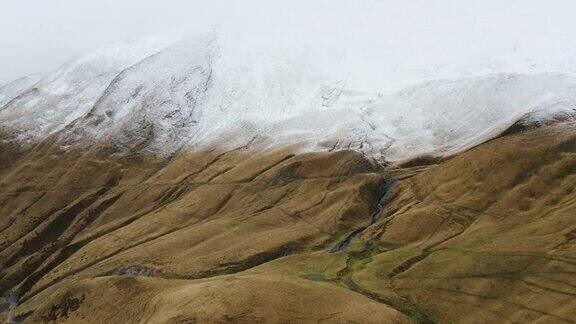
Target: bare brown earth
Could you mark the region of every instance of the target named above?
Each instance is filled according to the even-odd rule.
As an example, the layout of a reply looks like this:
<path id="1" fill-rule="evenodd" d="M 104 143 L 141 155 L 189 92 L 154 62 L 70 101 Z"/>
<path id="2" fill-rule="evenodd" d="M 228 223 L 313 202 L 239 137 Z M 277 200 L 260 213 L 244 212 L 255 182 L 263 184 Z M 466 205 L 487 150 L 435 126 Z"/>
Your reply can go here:
<path id="1" fill-rule="evenodd" d="M 432 323 L 569 323 L 576 322 L 576 131 L 573 124 L 557 124 L 498 138 L 445 161 L 405 163 L 403 167 L 380 166 L 354 151 L 298 154 L 296 146 L 257 154 L 244 148 L 227 151 L 182 152 L 169 160 L 117 153 L 111 146 L 98 145 L 85 152 L 60 151 L 49 140 L 25 153 L 16 147 L 0 156 L 0 292 L 16 296 L 18 306 L 11 310 L 5 299 L 1 317 L 31 322 L 154 323 L 239 322 L 310 323 Z M 17 151 L 19 158 L 5 155 Z"/>

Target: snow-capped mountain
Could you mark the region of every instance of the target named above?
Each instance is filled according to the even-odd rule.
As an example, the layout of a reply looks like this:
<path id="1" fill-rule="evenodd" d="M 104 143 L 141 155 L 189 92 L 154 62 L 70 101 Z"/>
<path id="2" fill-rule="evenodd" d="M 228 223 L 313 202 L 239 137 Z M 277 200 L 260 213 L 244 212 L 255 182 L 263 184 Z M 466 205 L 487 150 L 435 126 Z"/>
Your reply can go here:
<path id="1" fill-rule="evenodd" d="M 0 95 L 2 106 L 0 110 L 0 119 L 3 125 L 17 133 L 17 139 L 22 142 L 34 142 L 60 130 L 78 118 L 84 116 L 88 111 L 102 95 L 113 79 L 126 68 L 150 55 L 154 54 L 169 44 L 166 40 L 144 38 L 131 44 L 115 45 L 83 56 L 68 62 L 54 71 L 24 78 L 17 82 L 10 83 L 0 89 Z"/>
<path id="2" fill-rule="evenodd" d="M 566 74 L 498 74 L 460 79 L 443 79 L 427 81 L 387 95 L 361 91 L 345 77 L 349 74 L 343 58 L 300 42 L 289 46 L 281 42 L 242 42 L 221 32 L 207 35 L 165 38 L 160 41 L 147 40 L 101 50 L 72 61 L 53 72 L 16 81 L 0 89 L 0 124 L 19 142 L 31 144 L 53 134 L 61 147 L 81 147 L 102 141 L 113 142 L 120 152 L 127 149 L 153 154 L 171 154 L 182 148 L 193 149 L 217 142 L 221 145 L 240 146 L 249 142 L 256 146 L 272 147 L 290 143 L 301 143 L 304 150 L 357 149 L 377 158 L 398 161 L 422 155 L 451 155 L 496 136 L 518 121 L 535 124 L 556 118 L 572 118 L 576 111 L 576 77 Z"/>

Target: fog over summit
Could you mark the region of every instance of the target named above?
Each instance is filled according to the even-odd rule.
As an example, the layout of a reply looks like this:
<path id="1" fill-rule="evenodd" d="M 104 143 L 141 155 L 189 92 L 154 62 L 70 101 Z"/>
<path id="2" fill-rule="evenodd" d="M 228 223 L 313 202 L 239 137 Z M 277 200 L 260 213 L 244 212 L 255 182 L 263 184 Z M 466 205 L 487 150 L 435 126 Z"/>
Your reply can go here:
<path id="1" fill-rule="evenodd" d="M 0 84 L 28 74 L 53 69 L 74 57 L 87 53 L 115 42 L 125 42 L 168 30 L 200 31 L 220 27 L 246 31 L 252 39 L 265 41 L 273 39 L 291 44 L 290 40 L 302 39 L 307 43 L 331 51 L 333 56 L 345 57 L 347 65 L 354 66 L 354 75 L 362 84 L 361 88 L 376 91 L 390 92 L 424 79 L 451 77 L 464 77 L 497 72 L 573 72 L 576 48 L 570 32 L 576 28 L 570 13 L 576 10 L 574 2 L 561 0 L 545 2 L 535 0 L 441 1 L 398 1 L 345 1 L 217 1 L 163 1 L 143 0 L 108 1 L 30 0 L 17 1 L 1 0 L 0 6 Z"/>

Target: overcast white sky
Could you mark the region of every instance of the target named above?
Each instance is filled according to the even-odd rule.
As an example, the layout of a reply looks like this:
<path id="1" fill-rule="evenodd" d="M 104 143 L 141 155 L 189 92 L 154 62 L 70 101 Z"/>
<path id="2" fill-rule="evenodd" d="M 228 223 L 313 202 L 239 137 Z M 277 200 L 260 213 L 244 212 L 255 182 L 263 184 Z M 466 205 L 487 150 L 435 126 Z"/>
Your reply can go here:
<path id="1" fill-rule="evenodd" d="M 576 1 L 570 0 L 292 0 L 53 0 L 0 0 L 0 84 L 30 73 L 53 69 L 73 57 L 109 43 L 120 41 L 163 30 L 186 26 L 190 28 L 222 24 L 241 27 L 248 25 L 279 33 L 287 31 L 304 35 L 314 34 L 321 39 L 351 40 L 351 44 L 363 43 L 362 59 L 370 63 L 365 66 L 371 68 L 393 57 L 401 60 L 400 64 L 424 65 L 428 62 L 419 60 L 423 53 L 451 58 L 467 57 L 471 60 L 481 60 L 513 55 L 526 59 L 525 65 L 548 65 L 542 69 L 571 72 L 576 64 L 576 39 L 573 34 L 576 29 Z"/>

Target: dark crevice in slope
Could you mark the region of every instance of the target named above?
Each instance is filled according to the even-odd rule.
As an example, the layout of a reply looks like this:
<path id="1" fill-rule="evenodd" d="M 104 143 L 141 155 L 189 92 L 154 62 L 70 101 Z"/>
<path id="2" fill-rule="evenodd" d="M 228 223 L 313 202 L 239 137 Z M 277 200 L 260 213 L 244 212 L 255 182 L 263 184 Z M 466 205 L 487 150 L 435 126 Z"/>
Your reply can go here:
<path id="1" fill-rule="evenodd" d="M 54 217 L 60 217 L 63 212 L 67 212 L 70 208 L 74 208 L 66 205 L 52 208 L 47 212 L 38 217 L 29 218 L 30 221 L 28 226 L 28 230 L 22 232 L 22 234 L 12 239 L 0 243 L 0 250 L 5 250 L 15 244 L 23 238 L 31 233 L 35 229 L 40 228 L 44 222 Z M 88 199 L 97 198 L 107 192 L 111 189 L 118 186 L 118 179 L 113 177 L 114 178 L 109 179 L 107 183 L 102 186 L 98 186 L 90 188 L 85 188 L 77 190 L 70 190 L 84 193 L 90 190 L 98 190 L 96 193 L 90 194 L 84 199 Z M 29 193 L 41 193 L 45 194 L 51 190 L 47 190 L 45 191 L 25 191 Z M 81 195 L 77 195 L 75 199 L 71 199 L 67 204 L 74 204 L 76 200 L 78 200 Z M 82 201 L 78 202 L 83 206 L 86 204 Z"/>
<path id="2" fill-rule="evenodd" d="M 576 239 L 576 229 L 574 229 L 570 231 L 563 235 L 563 242 L 560 243 L 555 246 L 553 250 L 557 250 L 562 248 L 567 245 L 568 245 Z"/>
<path id="3" fill-rule="evenodd" d="M 188 188 L 185 184 L 174 184 L 176 189 L 170 189 L 165 192 L 158 198 L 154 202 L 162 201 L 152 206 L 138 212 L 134 214 L 123 221 L 119 223 L 114 225 L 97 231 L 93 234 L 87 236 L 76 243 L 83 246 L 91 242 L 115 231 L 123 227 L 127 226 L 136 221 L 142 217 L 146 215 L 159 210 L 163 208 L 168 204 L 173 201 L 180 198 L 182 195 Z M 178 187 L 184 187 L 186 188 L 176 192 Z M 171 193 L 168 195 L 165 193 L 169 191 Z"/>
<path id="4" fill-rule="evenodd" d="M 414 265 L 428 257 L 432 252 L 433 251 L 428 250 L 424 250 L 422 253 L 409 259 L 402 263 L 398 266 L 391 270 L 388 276 L 391 278 L 408 270 L 414 266 Z"/>
<path id="5" fill-rule="evenodd" d="M 435 248 L 448 241 L 458 236 L 464 232 L 460 231 L 448 237 L 425 248 L 422 251 L 419 255 L 410 258 L 391 270 L 388 276 L 390 278 L 394 277 L 409 270 L 418 263 L 422 261 L 428 257 L 432 253 L 443 249 L 444 248 L 435 249 Z"/>
<path id="6" fill-rule="evenodd" d="M 26 258 L 15 269 L 4 277 L 0 288 L 3 290 L 10 289 L 29 276 L 35 277 L 34 271 L 47 260 L 57 251 L 71 241 L 77 233 L 87 226 L 87 218 L 94 217 L 89 215 L 87 217 L 74 222 L 80 213 L 83 213 L 103 192 L 99 192 L 85 197 L 71 207 L 58 214 L 57 218 L 55 219 L 38 234 L 27 245 L 23 245 L 21 249 L 14 254 L 6 263 L 6 269 L 15 264 L 22 258 Z"/>
<path id="7" fill-rule="evenodd" d="M 33 199 L 31 203 L 30 203 L 25 207 L 19 211 L 18 210 L 17 215 L 21 215 L 21 216 L 32 207 L 46 195 L 45 191 L 44 193 L 40 193 L 37 197 Z M 0 229 L 0 233 L 4 232 L 7 229 L 14 223 L 17 217 L 16 215 L 15 215 L 11 217 L 11 220 L 4 228 Z"/>
<path id="8" fill-rule="evenodd" d="M 285 198 L 292 194 L 294 190 L 294 188 L 290 189 L 288 189 L 283 192 L 279 197 L 272 199 L 266 199 L 261 193 L 260 195 L 263 200 L 267 203 L 265 206 L 255 210 L 253 214 L 256 215 L 274 208 Z"/>
<path id="9" fill-rule="evenodd" d="M 24 213 L 37 203 L 38 201 L 46 195 L 46 193 L 42 193 L 36 197 L 33 201 L 24 208 L 18 212 L 18 214 L 22 214 Z"/>
<path id="10" fill-rule="evenodd" d="M 166 279 L 185 279 L 190 280 L 210 278 L 228 274 L 233 274 L 248 270 L 258 266 L 278 259 L 293 253 L 297 253 L 297 247 L 292 243 L 288 243 L 270 251 L 265 251 L 252 255 L 245 259 L 237 262 L 223 263 L 217 268 L 192 275 L 171 275 L 156 271 L 144 266 L 137 265 L 133 265 L 109 272 L 104 274 L 105 276 L 119 274 L 119 275 L 146 276 L 151 276 Z M 133 269 L 131 268 L 143 270 L 136 273 L 127 273 L 126 269 Z"/>
<path id="11" fill-rule="evenodd" d="M 159 206 L 164 206 L 180 198 L 186 193 L 188 189 L 186 185 L 182 186 L 183 185 L 176 185 L 171 189 L 167 190 L 163 195 L 155 200 L 156 204 L 157 202 Z"/>
<path id="12" fill-rule="evenodd" d="M 232 274 L 247 270 L 272 261 L 292 253 L 296 252 L 296 248 L 293 244 L 289 243 L 271 251 L 265 251 L 251 256 L 239 262 L 227 263 L 222 264 L 217 268 L 208 271 L 192 277 L 178 278 L 181 279 L 193 279 L 208 278 L 226 274 Z"/>
<path id="13" fill-rule="evenodd" d="M 24 296 L 22 301 L 26 301 L 33 297 L 44 290 L 58 283 L 66 278 L 74 275 L 105 260 L 113 257 L 121 253 L 136 247 L 184 229 L 191 224 L 188 224 L 176 227 L 138 242 L 131 244 L 104 256 L 96 259 L 78 268 L 69 271 L 52 281 L 36 289 L 31 291 L 29 295 Z M 131 223 L 141 217 L 163 207 L 167 204 L 173 201 L 172 199 L 168 202 L 164 202 L 149 211 L 138 214 L 138 216 L 131 219 L 122 226 L 117 226 L 99 234 L 82 240 L 69 247 L 74 250 L 68 257 L 81 248 L 93 241 L 122 227 Z M 217 210 L 212 214 L 204 218 L 205 219 L 221 211 L 232 197 L 234 193 L 229 193 L 224 199 L 216 208 Z"/>
<path id="14" fill-rule="evenodd" d="M 523 132 L 534 129 L 559 123 L 572 122 L 576 120 L 576 109 L 573 109 L 572 112 L 568 112 L 564 111 L 555 113 L 550 116 L 548 120 L 542 120 L 538 118 L 531 118 L 531 116 L 534 112 L 529 113 L 524 115 L 502 132 L 498 137 L 502 137 L 509 136 L 522 133 Z"/>
<path id="15" fill-rule="evenodd" d="M 242 271 L 273 260 L 293 252 L 294 248 L 290 245 L 281 247 L 278 251 L 268 251 L 257 254 L 237 263 L 227 264 L 222 265 L 218 268 L 203 274 L 199 277 L 214 276 L 220 274 L 230 273 Z M 95 264 L 133 247 L 138 246 L 185 228 L 181 226 L 131 245 L 104 257 L 98 259 L 78 269 L 72 271 L 65 274 L 55 281 L 36 289 L 29 295 L 25 296 L 24 300 L 28 300 L 41 291 L 51 286 L 67 277 L 75 274 Z M 188 187 L 186 183 L 176 185 L 168 190 L 156 200 L 157 208 L 164 206 L 180 198 Z M 216 208 L 215 214 L 219 213 L 226 205 L 233 194 L 230 192 Z M 76 250 L 91 242 L 93 238 L 86 239 L 70 247 L 76 247 Z M 273 165 L 276 165 L 292 157 L 288 156 L 281 161 Z M 296 215 L 289 215 L 292 217 L 301 218 Z M 319 202 L 322 203 L 323 199 Z M 265 170 L 259 173 L 265 172 Z"/>
<path id="16" fill-rule="evenodd" d="M 392 194 L 393 190 L 392 190 L 395 183 L 395 180 L 389 177 L 385 177 L 378 191 L 377 198 L 376 202 L 373 208 L 373 212 L 371 215 L 371 219 L 369 224 L 365 226 L 361 227 L 357 229 L 352 232 L 333 249 L 332 252 L 343 251 L 348 247 L 352 240 L 362 234 L 367 228 L 376 223 L 379 219 L 382 211 Z"/>
<path id="17" fill-rule="evenodd" d="M 260 198 L 266 202 L 272 207 L 269 208 L 275 208 L 288 217 L 293 220 L 297 222 L 301 222 L 313 229 L 328 236 L 331 235 L 324 230 L 311 222 L 302 217 L 301 213 L 307 210 L 309 210 L 318 206 L 324 201 L 325 197 L 322 198 L 320 202 L 302 211 L 297 212 L 293 213 L 288 211 L 278 204 L 270 204 L 271 200 L 266 197 L 260 193 L 256 192 L 255 191 L 255 195 Z"/>
<path id="18" fill-rule="evenodd" d="M 0 241 L 0 250 L 1 250 L 0 254 L 7 250 L 14 245 L 24 237 L 31 233 L 29 231 L 23 231 L 21 234 L 13 238 L 9 238 L 7 237 L 5 241 Z M 42 214 L 38 217 L 31 220 L 30 228 L 36 228 L 40 226 L 42 222 L 58 212 L 59 208 L 52 208 L 47 212 Z"/>
<path id="19" fill-rule="evenodd" d="M 18 291 L 19 293 L 18 299 L 20 298 L 32 288 L 38 281 L 52 270 L 69 258 L 73 254 L 81 248 L 81 244 L 76 243 L 65 247 L 59 251 L 57 256 L 45 266 L 39 269 L 26 278 L 19 287 Z M 105 200 L 93 209 L 88 210 L 87 217 L 83 220 L 84 224 L 83 229 L 90 224 L 100 215 L 112 205 L 121 197 L 123 193 L 121 193 Z"/>
<path id="20" fill-rule="evenodd" d="M 27 312 L 19 314 L 14 317 L 14 323 L 23 323 L 31 314 L 32 316 L 33 311 L 27 311 Z"/>
<path id="21" fill-rule="evenodd" d="M 444 160 L 445 159 L 444 157 L 428 155 L 421 155 L 404 162 L 398 165 L 399 168 L 406 168 L 423 167 L 427 167 L 438 164 Z"/>
<path id="22" fill-rule="evenodd" d="M 256 140 L 257 136 L 254 136 L 244 145 L 228 151 L 222 152 L 218 154 L 208 162 L 200 167 L 199 169 L 191 173 L 185 177 L 182 181 L 189 181 L 187 180 L 192 179 L 196 176 L 199 175 L 203 172 L 208 169 L 222 158 L 228 154 L 231 153 L 245 149 L 246 149 Z M 192 162 L 193 164 L 193 161 L 189 161 Z"/>
<path id="23" fill-rule="evenodd" d="M 16 264 L 19 260 L 36 252 L 41 250 L 48 245 L 56 241 L 62 235 L 75 219 L 77 215 L 90 205 L 97 197 L 90 196 L 82 200 L 71 207 L 57 214 L 46 226 L 30 239 L 25 239 L 20 249 L 4 262 L 3 267 L 8 268 Z"/>
<path id="24" fill-rule="evenodd" d="M 12 226 L 15 222 L 16 221 L 16 217 L 11 217 L 1 229 L 0 227 L 0 234 L 1 234 L 6 230 Z"/>
<path id="25" fill-rule="evenodd" d="M 225 170 L 220 170 L 216 171 L 214 175 L 210 176 L 206 181 L 207 182 L 209 182 L 223 174 L 224 174 L 229 171 L 235 168 L 237 166 L 229 166 L 224 169 Z"/>
<path id="26" fill-rule="evenodd" d="M 256 179 L 259 176 L 263 174 L 277 166 L 281 165 L 284 162 L 294 157 L 294 154 L 289 154 L 278 161 L 268 166 L 261 170 L 255 175 L 247 180 L 248 181 L 252 181 Z"/>
<path id="27" fill-rule="evenodd" d="M 53 242 L 56 242 L 72 224 L 79 214 L 85 210 L 104 194 L 108 191 L 108 188 L 104 188 L 79 200 L 71 206 L 63 209 L 63 210 L 55 215 L 48 225 L 47 225 L 33 237 L 29 239 L 25 239 L 20 250 L 12 255 L 3 265 L 5 267 L 9 267 L 15 264 L 20 259 L 42 249 Z M 112 178 L 112 182 L 116 182 L 116 180 Z"/>

